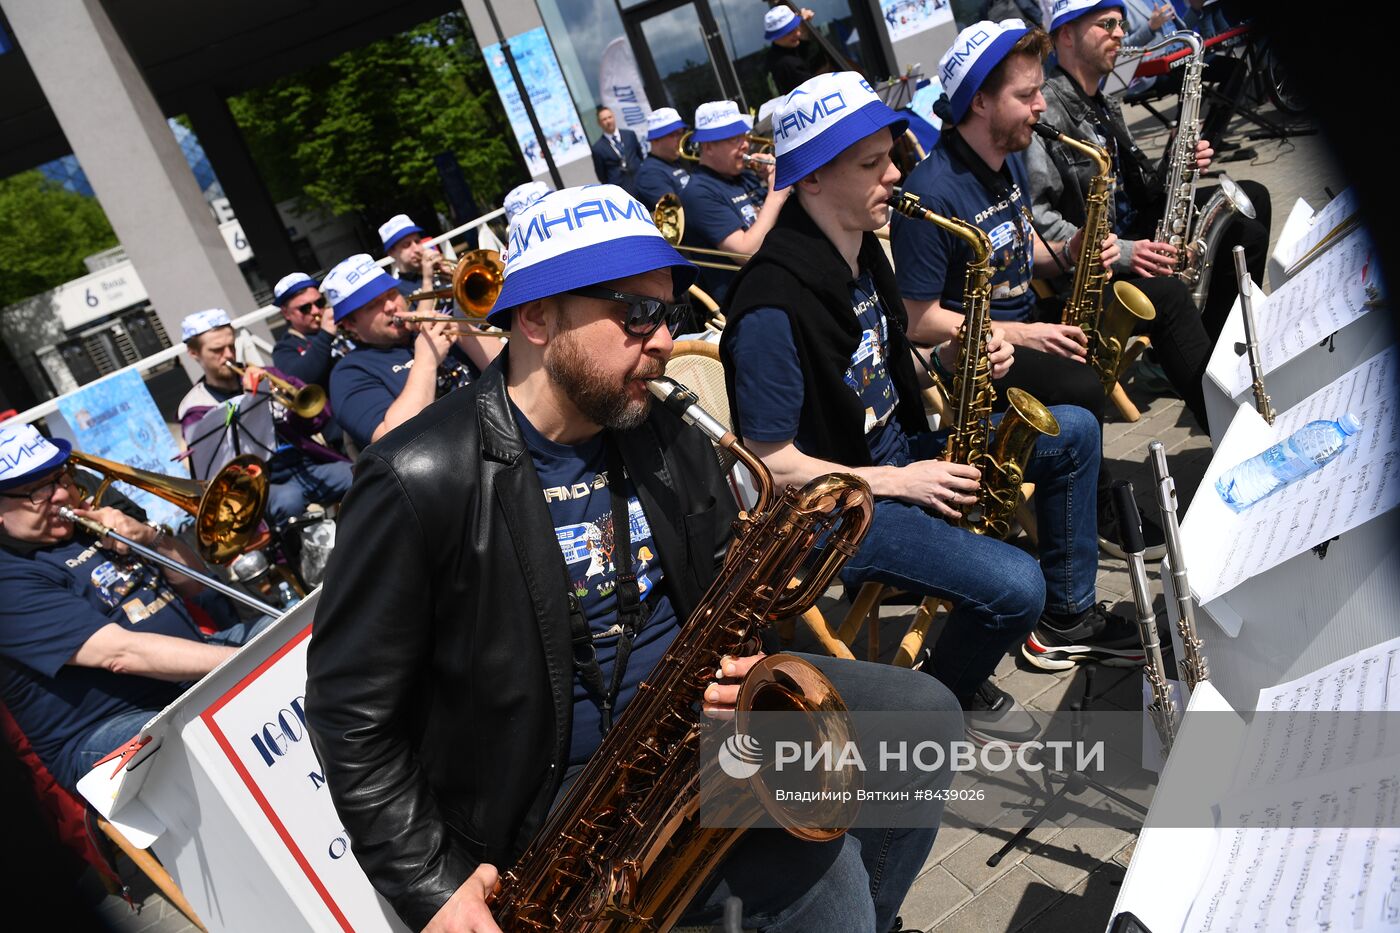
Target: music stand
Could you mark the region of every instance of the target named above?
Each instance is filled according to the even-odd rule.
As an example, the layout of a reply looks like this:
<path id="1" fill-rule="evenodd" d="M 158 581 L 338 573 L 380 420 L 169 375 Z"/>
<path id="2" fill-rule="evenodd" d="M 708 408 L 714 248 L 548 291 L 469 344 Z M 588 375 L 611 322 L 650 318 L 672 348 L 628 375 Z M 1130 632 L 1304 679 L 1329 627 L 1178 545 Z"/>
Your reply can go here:
<path id="1" fill-rule="evenodd" d="M 233 458 L 245 454 L 252 454 L 269 461 L 276 449 L 275 427 L 271 404 L 272 396 L 261 386 L 256 393 L 246 393 L 212 408 L 197 424 L 188 445 L 191 476 L 199 481 L 209 479 Z"/>

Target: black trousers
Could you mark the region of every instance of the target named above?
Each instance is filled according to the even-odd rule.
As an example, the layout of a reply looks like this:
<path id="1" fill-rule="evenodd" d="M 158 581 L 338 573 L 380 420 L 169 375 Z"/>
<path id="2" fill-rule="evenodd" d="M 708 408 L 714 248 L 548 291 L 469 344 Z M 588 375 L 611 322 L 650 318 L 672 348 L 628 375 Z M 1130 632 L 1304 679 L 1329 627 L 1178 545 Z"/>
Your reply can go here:
<path id="1" fill-rule="evenodd" d="M 1137 286 L 1153 304 L 1156 314 L 1151 322 L 1140 322 L 1135 332 L 1149 335 L 1158 362 L 1200 427 L 1207 428 L 1202 382 L 1211 347 L 1187 287 L 1175 278 L 1134 278 L 1122 280 Z M 1058 355 L 1018 346 L 1010 372 L 993 384 L 998 389 L 998 406 L 1004 407 L 1007 387 L 1021 388 L 1047 406 L 1061 404 L 1076 405 L 1092 412 L 1101 425 L 1107 400 L 1096 374 L 1089 366 Z M 1102 506 L 1113 477 L 1109 461 L 1103 460 L 1099 476 L 1100 502 Z M 1060 302 L 1042 302 L 1037 315 L 1044 321 L 1059 322 Z"/>

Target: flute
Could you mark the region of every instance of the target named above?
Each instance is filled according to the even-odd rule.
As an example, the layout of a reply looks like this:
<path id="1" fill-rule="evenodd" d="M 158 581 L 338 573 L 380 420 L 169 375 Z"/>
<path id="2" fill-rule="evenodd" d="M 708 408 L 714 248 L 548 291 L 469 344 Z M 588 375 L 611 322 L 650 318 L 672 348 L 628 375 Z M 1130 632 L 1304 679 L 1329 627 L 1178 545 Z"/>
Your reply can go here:
<path id="1" fill-rule="evenodd" d="M 1178 519 L 1175 480 L 1169 475 L 1164 446 L 1160 441 L 1151 441 L 1149 448 L 1166 548 L 1177 607 L 1177 630 L 1183 645 L 1179 668 L 1188 689 L 1193 690 L 1199 683 L 1209 680 L 1208 664 L 1203 651 L 1203 644 L 1197 632 L 1194 613 L 1194 600 L 1191 596 L 1182 547 Z"/>
<path id="2" fill-rule="evenodd" d="M 1252 388 L 1258 412 L 1271 426 L 1274 422 L 1275 416 L 1270 399 L 1265 390 L 1262 365 L 1259 355 L 1257 335 L 1252 303 L 1253 284 L 1246 266 L 1245 254 L 1243 246 L 1236 245 L 1232 250 L 1238 283 L 1246 341 L 1246 351 L 1253 381 Z"/>
<path id="3" fill-rule="evenodd" d="M 1152 606 L 1143 553 L 1145 549 L 1139 515 L 1131 483 L 1119 480 L 1112 487 L 1119 523 L 1120 537 L 1128 564 L 1140 637 L 1145 654 L 1144 673 L 1152 697 L 1147 711 L 1158 733 L 1164 759 L 1169 752 L 1174 740 L 1176 728 L 1176 707 L 1166 675 L 1162 651 Z"/>

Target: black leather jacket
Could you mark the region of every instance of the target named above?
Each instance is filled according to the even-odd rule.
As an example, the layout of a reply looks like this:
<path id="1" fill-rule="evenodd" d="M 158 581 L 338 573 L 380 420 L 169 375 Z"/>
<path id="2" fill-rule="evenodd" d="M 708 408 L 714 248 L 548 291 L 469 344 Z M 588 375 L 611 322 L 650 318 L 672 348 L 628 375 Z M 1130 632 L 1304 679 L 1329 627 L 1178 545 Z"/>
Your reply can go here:
<path id="1" fill-rule="evenodd" d="M 564 564 L 537 474 L 507 401 L 504 352 L 479 381 L 446 396 L 363 452 L 343 511 L 309 646 L 306 712 L 327 785 L 360 864 L 375 887 L 414 930 L 423 927 L 481 861 L 505 869 L 518 857 L 546 815 L 565 771 L 571 732 L 573 670 Z M 686 619 L 712 580 L 730 536 L 735 507 L 707 439 L 658 405 L 641 427 L 615 436 L 649 522 L 678 618 Z"/>

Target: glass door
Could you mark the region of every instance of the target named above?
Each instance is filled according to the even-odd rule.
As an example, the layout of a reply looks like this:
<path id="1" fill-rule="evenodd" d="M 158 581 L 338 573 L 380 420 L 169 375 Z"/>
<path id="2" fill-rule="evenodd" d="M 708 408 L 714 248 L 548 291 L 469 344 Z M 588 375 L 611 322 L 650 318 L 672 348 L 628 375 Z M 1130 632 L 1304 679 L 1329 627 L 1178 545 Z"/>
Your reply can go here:
<path id="1" fill-rule="evenodd" d="M 670 0 L 623 12 L 627 32 L 653 108 L 668 106 L 675 108 L 687 124 L 694 125 L 695 110 L 699 104 L 709 101 L 740 98 L 739 86 L 719 31 L 716 27 L 707 0 Z M 747 105 L 740 101 L 741 110 Z"/>

